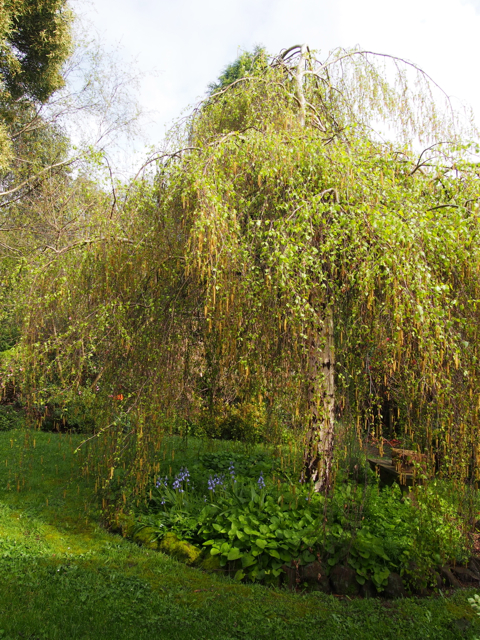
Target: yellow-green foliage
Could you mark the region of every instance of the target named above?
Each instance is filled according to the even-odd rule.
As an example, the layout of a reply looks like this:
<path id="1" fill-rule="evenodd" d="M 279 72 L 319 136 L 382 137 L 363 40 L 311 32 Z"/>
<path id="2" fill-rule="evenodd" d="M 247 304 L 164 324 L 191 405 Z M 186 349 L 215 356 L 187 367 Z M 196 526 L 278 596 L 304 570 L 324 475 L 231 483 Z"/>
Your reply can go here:
<path id="1" fill-rule="evenodd" d="M 186 541 L 180 540 L 174 533 L 168 533 L 159 541 L 154 528 L 146 526 L 132 534 L 132 538 L 138 544 L 147 548 L 161 551 L 166 554 L 173 557 L 182 562 L 188 565 L 196 564 L 201 556 L 202 551 Z"/>
<path id="2" fill-rule="evenodd" d="M 198 416 L 194 435 L 202 437 L 236 440 L 248 443 L 253 443 L 271 439 L 274 434 L 267 431 L 267 426 L 266 412 L 264 403 L 253 397 L 250 401 L 240 402 L 234 406 L 217 403 L 212 409 L 205 408 Z"/>
<path id="3" fill-rule="evenodd" d="M 127 514 L 122 512 L 118 514 L 114 524 L 115 524 L 124 537 L 128 537 L 133 536 L 134 529 L 135 525 L 135 517 L 131 514 Z"/>
<path id="4" fill-rule="evenodd" d="M 6 127 L 0 122 L 0 171 L 6 170 L 10 162 L 12 155 L 12 147 L 11 142 L 8 136 L 8 131 Z"/>
<path id="5" fill-rule="evenodd" d="M 45 377 L 60 378 L 69 389 L 86 380 L 92 389 L 101 375 L 95 402 L 102 443 L 91 463 L 106 500 L 122 505 L 142 501 L 151 478 L 159 472 L 158 450 L 173 417 L 194 423 L 201 415 L 215 415 L 216 407 L 228 407 L 232 422 L 246 419 L 237 407 L 259 401 L 268 427 L 274 407 L 289 426 L 312 424 L 314 410 L 308 394 L 327 308 L 333 317 L 336 361 L 335 405 L 360 438 L 379 425 L 382 402 L 394 404 L 392 429 L 427 453 L 431 466 L 436 459 L 445 475 L 478 476 L 480 371 L 477 363 L 480 334 L 480 245 L 478 165 L 470 161 L 470 150 L 458 132 L 458 120 L 439 112 L 425 77 L 399 72 L 393 85 L 373 59 L 354 51 L 333 53 L 326 66 L 309 57 L 303 89 L 308 105 L 303 124 L 299 118 L 299 100 L 295 93 L 295 64 L 278 60 L 205 102 L 177 133 L 185 150 L 163 159 L 154 181 L 131 185 L 113 233 L 62 256 L 37 276 L 34 311 L 26 319 L 32 388 L 45 389 Z M 387 143 L 371 132 L 377 125 L 393 133 Z M 419 158 L 416 146 L 423 141 L 429 149 Z M 123 491 L 114 483 L 122 476 Z"/>

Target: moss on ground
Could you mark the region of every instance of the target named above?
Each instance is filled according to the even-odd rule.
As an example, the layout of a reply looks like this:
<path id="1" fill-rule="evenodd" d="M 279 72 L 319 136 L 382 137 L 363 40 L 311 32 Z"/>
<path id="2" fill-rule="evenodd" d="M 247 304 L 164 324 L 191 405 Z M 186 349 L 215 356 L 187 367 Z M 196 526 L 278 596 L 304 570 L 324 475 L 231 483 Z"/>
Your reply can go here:
<path id="1" fill-rule="evenodd" d="M 174 533 L 167 533 L 160 542 L 159 549 L 170 556 L 188 565 L 192 565 L 197 563 L 201 555 L 202 551 L 193 545 L 185 541 L 180 540 Z"/>

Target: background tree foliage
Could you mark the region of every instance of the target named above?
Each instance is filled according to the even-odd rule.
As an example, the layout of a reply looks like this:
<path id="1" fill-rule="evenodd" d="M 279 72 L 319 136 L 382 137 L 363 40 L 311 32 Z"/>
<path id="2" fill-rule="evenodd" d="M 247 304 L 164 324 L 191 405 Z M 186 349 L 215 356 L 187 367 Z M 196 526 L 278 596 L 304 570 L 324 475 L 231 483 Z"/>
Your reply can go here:
<path id="1" fill-rule="evenodd" d="M 68 143 L 57 125 L 47 122 L 40 114 L 43 104 L 64 85 L 64 65 L 72 51 L 71 25 L 73 16 L 64 1 L 20 1 L 2 2 L 0 6 L 0 234 L 1 277 L 2 281 L 0 321 L 0 344 L 3 351 L 13 345 L 18 337 L 20 320 L 14 309 L 13 298 L 18 274 L 19 258 L 24 254 L 25 242 L 18 241 L 25 221 L 18 211 L 27 206 L 27 200 L 31 200 L 38 183 L 34 176 L 45 176 L 45 168 L 65 160 Z M 12 239 L 11 230 L 15 230 L 16 238 Z"/>
<path id="2" fill-rule="evenodd" d="M 6 0 L 0 4 L 0 112 L 2 120 L 0 132 L 0 152 L 1 166 L 5 166 L 11 154 L 9 142 L 17 137 L 14 132 L 9 132 L 9 124 L 17 121 L 29 102 L 33 104 L 46 102 L 50 96 L 64 84 L 62 69 L 65 62 L 72 50 L 71 29 L 72 15 L 64 0 Z"/>
<path id="3" fill-rule="evenodd" d="M 236 81 L 249 75 L 253 75 L 257 73 L 268 64 L 267 54 L 263 47 L 257 45 L 252 52 L 245 51 L 241 53 L 237 59 L 232 63 L 226 66 L 216 82 L 210 83 L 208 87 L 210 94 L 212 94 L 219 90 L 227 87 Z"/>
<path id="4" fill-rule="evenodd" d="M 409 446 L 420 448 L 447 476 L 478 477 L 478 418 L 480 391 L 478 372 L 478 175 L 468 142 L 474 135 L 449 108 L 439 109 L 433 85 L 421 71 L 394 58 L 393 70 L 369 52 L 337 50 L 321 63 L 304 47 L 294 47 L 232 83 L 229 74 L 173 138 L 184 143 L 158 158 L 156 178 L 144 177 L 119 194 L 114 216 L 95 229 L 88 241 L 45 263 L 40 260 L 35 276 L 35 308 L 25 299 L 26 330 L 22 343 L 29 365 L 26 376 L 33 403 L 43 401 L 53 384 L 57 393 L 84 393 L 95 408 L 104 449 L 101 456 L 92 462 L 106 491 L 121 475 L 125 497 L 141 494 L 160 465 L 156 456 L 168 416 L 193 423 L 255 405 L 273 438 L 275 423 L 299 427 L 305 436 L 304 478 L 313 480 L 321 490 L 332 484 L 335 429 L 333 415 L 361 440 L 369 433 L 388 429 Z"/>
<path id="5" fill-rule="evenodd" d="M 64 84 L 62 66 L 72 50 L 71 29 L 72 14 L 65 0 L 5 0 L 1 6 L 1 44 L 0 73 L 2 77 L 3 93 L 14 100 L 25 97 L 35 101 L 45 102 L 52 94 Z"/>
<path id="6" fill-rule="evenodd" d="M 108 156 L 113 139 L 123 133 L 131 133 L 138 118 L 138 110 L 133 95 L 135 80 L 130 69 L 119 69 L 98 42 L 85 38 L 85 31 L 77 19 L 74 24 L 71 12 L 65 2 L 38 2 L 5 4 L 3 38 L 3 64 L 0 68 L 0 127 L 4 133 L 4 152 L 0 159 L 0 346 L 3 367 L 10 367 L 10 361 L 21 351 L 15 346 L 22 333 L 31 307 L 36 304 L 36 271 L 48 268 L 49 263 L 73 248 L 88 246 L 96 232 L 103 233 L 114 215 L 116 204 L 116 186 Z M 63 324 L 57 320 L 52 329 Z M 19 367 L 23 370 L 20 354 Z"/>

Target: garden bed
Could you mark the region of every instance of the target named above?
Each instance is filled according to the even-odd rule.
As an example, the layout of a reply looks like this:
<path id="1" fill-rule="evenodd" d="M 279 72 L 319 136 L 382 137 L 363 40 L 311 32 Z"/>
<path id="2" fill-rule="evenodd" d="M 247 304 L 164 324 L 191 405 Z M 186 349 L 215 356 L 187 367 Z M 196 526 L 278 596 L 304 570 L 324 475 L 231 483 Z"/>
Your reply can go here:
<path id="1" fill-rule="evenodd" d="M 228 451 L 228 445 L 220 452 L 192 454 L 196 447 L 178 453 L 169 473 L 155 477 L 147 507 L 136 514 L 125 528 L 126 533 L 140 543 L 164 551 L 192 565 L 211 571 L 223 572 L 238 581 L 251 581 L 276 586 L 285 585 L 294 590 L 322 591 L 339 595 L 394 598 L 414 593 L 424 595 L 433 591 L 480 584 L 480 563 L 472 556 L 473 548 L 462 514 L 462 504 L 455 504 L 450 486 L 444 482 L 416 488 L 410 495 L 403 495 L 397 484 L 381 488 L 374 474 L 367 471 L 362 484 L 353 483 L 340 469 L 334 488 L 327 499 L 313 491 L 313 487 L 299 482 L 292 464 L 267 453 Z"/>

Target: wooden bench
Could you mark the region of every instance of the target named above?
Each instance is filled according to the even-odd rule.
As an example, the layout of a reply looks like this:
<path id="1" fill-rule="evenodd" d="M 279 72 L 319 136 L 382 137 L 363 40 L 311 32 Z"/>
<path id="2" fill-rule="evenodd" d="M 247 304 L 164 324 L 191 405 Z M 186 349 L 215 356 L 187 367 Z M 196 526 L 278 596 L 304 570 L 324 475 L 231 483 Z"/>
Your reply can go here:
<path id="1" fill-rule="evenodd" d="M 408 488 L 418 484 L 422 484 L 423 480 L 415 470 L 407 471 L 399 468 L 390 461 L 385 459 L 367 458 L 372 470 L 379 474 L 381 483 L 389 486 L 396 482 L 403 488 Z"/>

